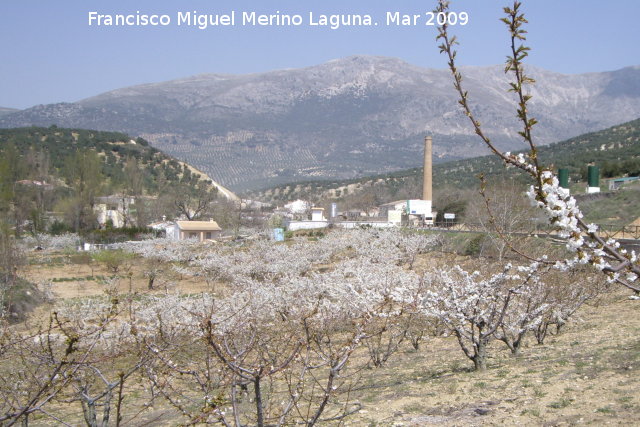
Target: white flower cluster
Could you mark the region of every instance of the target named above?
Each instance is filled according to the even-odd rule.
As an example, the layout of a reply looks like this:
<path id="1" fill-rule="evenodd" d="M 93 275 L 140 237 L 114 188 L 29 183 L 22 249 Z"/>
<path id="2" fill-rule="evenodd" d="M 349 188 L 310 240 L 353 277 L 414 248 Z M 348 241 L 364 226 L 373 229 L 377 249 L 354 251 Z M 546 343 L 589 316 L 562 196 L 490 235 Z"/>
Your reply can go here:
<path id="1" fill-rule="evenodd" d="M 581 221 L 583 216 L 575 200 L 570 194 L 569 190 L 560 187 L 557 177 L 550 171 L 544 169 L 539 176 L 541 186 L 532 185 L 526 193 L 533 205 L 538 207 L 544 211 L 550 224 L 557 230 L 560 237 L 567 239 L 566 247 L 571 251 L 576 253 L 575 258 L 558 261 L 555 266 L 562 270 L 567 270 L 579 264 L 590 264 L 598 270 L 607 272 L 608 280 L 612 282 L 621 281 L 621 277 L 616 268 L 611 264 L 612 259 L 621 264 L 630 272 L 624 279 L 631 284 L 638 280 L 638 275 L 634 272 L 640 270 L 635 252 L 627 253 L 614 239 L 610 239 L 605 243 L 597 236 L 598 228 L 596 224 L 585 224 Z"/>
<path id="2" fill-rule="evenodd" d="M 506 159 L 505 164 L 508 166 L 516 166 L 524 170 L 535 174 L 537 169 L 530 161 L 529 156 L 523 153 L 513 154 L 510 152 L 503 153 L 504 159 Z"/>
<path id="3" fill-rule="evenodd" d="M 561 237 L 569 239 L 568 243 L 568 247 L 574 251 L 584 244 L 578 222 L 583 216 L 578 207 L 575 200 L 570 194 L 569 190 L 560 187 L 558 180 L 551 171 L 542 171 L 540 176 L 542 183 L 541 189 L 535 186 L 531 186 L 527 194 L 533 205 L 542 209 L 548 217 L 550 223 L 558 230 Z"/>
<path id="4" fill-rule="evenodd" d="M 53 250 L 76 249 L 81 241 L 80 237 L 74 233 L 65 233 L 57 236 L 48 234 L 38 234 L 34 236 L 28 236 L 22 239 L 22 243 L 29 249 L 39 247 L 46 250 Z"/>
<path id="5" fill-rule="evenodd" d="M 139 241 L 131 241 L 114 245 L 118 248 L 137 254 L 146 258 L 155 258 L 167 262 L 188 262 L 200 256 L 206 249 L 196 241 L 192 239 L 182 240 L 164 238 L 162 239 L 151 239 Z"/>

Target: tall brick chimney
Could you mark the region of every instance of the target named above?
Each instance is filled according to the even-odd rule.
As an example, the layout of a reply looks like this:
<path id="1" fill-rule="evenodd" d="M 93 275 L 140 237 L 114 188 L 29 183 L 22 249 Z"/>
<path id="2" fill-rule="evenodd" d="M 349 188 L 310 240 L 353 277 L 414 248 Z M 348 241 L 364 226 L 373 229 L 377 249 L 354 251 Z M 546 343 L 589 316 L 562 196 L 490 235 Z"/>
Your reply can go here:
<path id="1" fill-rule="evenodd" d="M 423 181 L 423 193 L 422 200 L 427 200 L 432 201 L 432 136 L 426 136 L 425 139 L 424 160 Z"/>

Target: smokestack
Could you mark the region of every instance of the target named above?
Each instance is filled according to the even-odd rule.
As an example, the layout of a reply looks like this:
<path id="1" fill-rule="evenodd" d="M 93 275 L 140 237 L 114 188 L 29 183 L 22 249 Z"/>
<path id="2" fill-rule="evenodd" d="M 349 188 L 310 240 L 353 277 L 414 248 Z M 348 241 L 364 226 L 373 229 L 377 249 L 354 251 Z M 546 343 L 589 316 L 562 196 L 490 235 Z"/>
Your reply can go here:
<path id="1" fill-rule="evenodd" d="M 432 136 L 426 136 L 425 139 L 424 159 L 423 182 L 423 194 L 422 199 L 432 201 Z"/>

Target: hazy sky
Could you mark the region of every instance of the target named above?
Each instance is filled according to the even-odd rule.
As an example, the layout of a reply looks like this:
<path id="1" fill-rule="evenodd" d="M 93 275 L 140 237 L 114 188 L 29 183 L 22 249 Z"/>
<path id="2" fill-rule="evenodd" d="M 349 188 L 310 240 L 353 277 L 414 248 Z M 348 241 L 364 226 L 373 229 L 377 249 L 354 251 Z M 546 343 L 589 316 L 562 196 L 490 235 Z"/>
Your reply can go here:
<path id="1" fill-rule="evenodd" d="M 75 101 L 113 89 L 136 84 L 162 81 L 203 73 L 249 73 L 285 68 L 303 67 L 354 54 L 366 54 L 398 57 L 410 63 L 426 67 L 444 68 L 446 64 L 434 41 L 436 29 L 425 25 L 425 14 L 435 6 L 435 0 L 414 1 L 410 0 L 262 0 L 258 1 L 198 0 L 169 1 L 165 0 L 0 0 L 0 43 L 3 54 L 0 63 L 0 107 L 26 108 L 38 104 Z M 612 70 L 640 63 L 640 0 L 525 0 L 523 8 L 529 21 L 529 45 L 533 48 L 529 63 L 564 74 Z M 455 28 L 461 42 L 460 63 L 467 65 L 486 65 L 502 63 L 508 52 L 508 38 L 500 19 L 503 5 L 512 4 L 510 0 L 454 0 L 452 10 L 469 13 L 469 24 Z M 100 14 L 167 14 L 172 21 L 169 26 L 108 27 L 88 24 L 91 10 Z M 320 14 L 370 14 L 378 25 L 335 29 L 309 25 L 310 11 L 317 23 Z M 178 12 L 190 12 L 202 14 L 226 14 L 236 11 L 236 26 L 204 28 L 177 25 Z M 275 26 L 254 27 L 240 25 L 241 12 L 272 14 L 301 14 L 304 25 L 289 27 Z M 420 15 L 419 25 L 400 27 L 386 25 L 386 11 Z"/>

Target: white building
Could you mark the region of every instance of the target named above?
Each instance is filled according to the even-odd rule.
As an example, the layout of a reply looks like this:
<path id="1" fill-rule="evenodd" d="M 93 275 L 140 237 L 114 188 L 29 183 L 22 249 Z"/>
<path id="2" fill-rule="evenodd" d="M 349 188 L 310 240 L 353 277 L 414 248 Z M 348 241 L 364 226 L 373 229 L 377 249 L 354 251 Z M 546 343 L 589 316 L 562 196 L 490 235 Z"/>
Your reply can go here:
<path id="1" fill-rule="evenodd" d="M 174 231 L 174 238 L 180 240 L 193 239 L 197 239 L 201 242 L 208 240 L 212 240 L 221 236 L 222 230 L 215 220 L 211 220 L 209 221 L 176 221 L 177 228 Z"/>
<path id="2" fill-rule="evenodd" d="M 165 221 L 149 224 L 149 227 L 155 230 L 164 231 L 166 238 L 175 240 L 198 239 L 199 241 L 212 240 L 221 237 L 222 230 L 215 220 L 205 221 L 180 221 Z"/>
<path id="3" fill-rule="evenodd" d="M 113 196 L 96 197 L 96 202 L 94 208 L 97 218 L 98 224 L 103 227 L 109 224 L 115 228 L 120 228 L 128 225 L 132 225 L 132 215 L 135 211 L 135 198 L 133 197 L 111 195 Z"/>
<path id="4" fill-rule="evenodd" d="M 317 207 L 313 207 L 312 209 L 311 207 L 311 221 L 326 221 L 326 219 L 324 216 L 324 208 Z"/>

